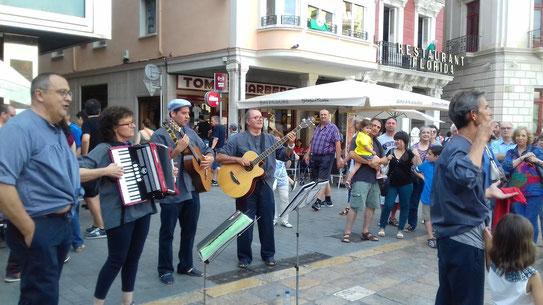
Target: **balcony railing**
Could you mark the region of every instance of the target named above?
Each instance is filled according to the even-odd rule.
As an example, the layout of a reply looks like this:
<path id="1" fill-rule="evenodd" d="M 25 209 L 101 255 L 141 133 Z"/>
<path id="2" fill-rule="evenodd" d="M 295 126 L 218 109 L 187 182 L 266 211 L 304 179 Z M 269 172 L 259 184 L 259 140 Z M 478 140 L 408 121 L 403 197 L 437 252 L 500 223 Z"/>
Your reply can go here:
<path id="1" fill-rule="evenodd" d="M 344 29 L 343 28 L 342 33 L 344 36 L 349 36 L 360 39 L 365 40 L 369 39 L 368 38 L 368 32 L 366 31 L 354 31 L 350 29 Z"/>
<path id="2" fill-rule="evenodd" d="M 317 31 L 329 32 L 332 33 L 337 34 L 337 25 L 333 24 L 328 24 L 326 23 L 322 25 L 320 25 L 313 19 L 308 19 L 307 24 L 308 29 L 309 29 Z"/>
<path id="3" fill-rule="evenodd" d="M 530 46 L 532 48 L 539 48 L 543 47 L 543 42 L 541 29 L 537 29 L 535 30 L 529 31 L 528 34 Z"/>
<path id="4" fill-rule="evenodd" d="M 452 39 L 446 42 L 445 47 L 445 52 L 451 54 L 464 54 L 467 52 L 477 52 L 479 48 L 478 47 L 478 43 L 479 37 L 476 35 L 468 35 Z"/>
<path id="5" fill-rule="evenodd" d="M 401 44 L 385 41 L 379 41 L 378 43 L 379 49 L 378 47 L 377 62 L 380 64 L 389 66 L 393 66 L 408 69 L 412 69 L 411 65 L 410 56 L 401 54 L 400 50 Z"/>
<path id="6" fill-rule="evenodd" d="M 300 18 L 299 16 L 291 15 L 281 15 L 280 18 L 280 24 L 285 25 L 300 26 Z M 269 16 L 265 16 L 261 17 L 261 26 L 264 27 L 278 24 L 278 16 L 276 15 L 267 15 Z"/>

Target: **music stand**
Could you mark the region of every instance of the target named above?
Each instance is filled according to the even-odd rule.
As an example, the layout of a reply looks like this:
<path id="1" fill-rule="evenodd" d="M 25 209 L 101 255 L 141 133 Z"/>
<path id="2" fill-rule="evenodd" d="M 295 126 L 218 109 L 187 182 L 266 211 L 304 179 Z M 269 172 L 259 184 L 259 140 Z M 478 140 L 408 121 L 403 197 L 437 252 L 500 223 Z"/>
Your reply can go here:
<path id="1" fill-rule="evenodd" d="M 236 237 L 240 235 L 252 225 L 259 218 L 252 219 L 238 210 L 229 217 L 201 241 L 197 244 L 197 251 L 204 265 L 204 275 L 203 273 L 204 283 L 203 292 L 204 304 L 206 304 L 206 294 L 207 290 L 206 286 L 207 276 L 207 265 L 219 255 L 232 241 Z"/>
<path id="2" fill-rule="evenodd" d="M 295 266 L 296 274 L 296 305 L 298 305 L 299 301 L 299 245 L 300 229 L 299 222 L 300 214 L 299 210 L 309 204 L 315 201 L 322 188 L 328 184 L 328 180 L 324 180 L 316 182 L 310 182 L 300 187 L 297 194 L 295 195 L 287 206 L 280 214 L 280 218 L 296 209 L 296 262 Z"/>

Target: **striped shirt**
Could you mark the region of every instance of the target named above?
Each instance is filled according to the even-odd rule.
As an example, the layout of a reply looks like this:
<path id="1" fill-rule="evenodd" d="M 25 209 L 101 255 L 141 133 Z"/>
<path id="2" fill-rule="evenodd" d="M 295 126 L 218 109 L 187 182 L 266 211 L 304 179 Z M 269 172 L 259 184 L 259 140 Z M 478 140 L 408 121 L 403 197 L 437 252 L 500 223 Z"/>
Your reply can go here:
<path id="1" fill-rule="evenodd" d="M 320 125 L 316 127 L 312 137 L 311 144 L 311 153 L 317 155 L 331 154 L 335 154 L 336 150 L 336 142 L 341 141 L 341 137 L 338 129 L 336 125 L 332 123 L 329 123 L 324 126 Z"/>

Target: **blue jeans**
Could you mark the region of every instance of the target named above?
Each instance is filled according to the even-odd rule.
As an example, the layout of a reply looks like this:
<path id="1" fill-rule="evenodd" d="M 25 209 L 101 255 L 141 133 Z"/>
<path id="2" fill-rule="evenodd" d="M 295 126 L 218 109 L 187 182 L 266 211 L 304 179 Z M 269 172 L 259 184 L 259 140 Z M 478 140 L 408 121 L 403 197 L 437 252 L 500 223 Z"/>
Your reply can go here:
<path id="1" fill-rule="evenodd" d="M 516 214 L 521 215 L 528 219 L 532 223 L 533 229 L 533 238 L 534 242 L 537 242 L 539 231 L 539 227 L 537 221 L 538 216 L 542 208 L 543 202 L 543 196 L 530 196 L 526 198 L 528 202 L 524 205 L 518 202 L 513 204 L 513 212 Z"/>
<path id="2" fill-rule="evenodd" d="M 200 210 L 200 202 L 198 193 L 192 191 L 192 199 L 184 201 L 180 203 L 170 204 L 161 204 L 161 214 L 160 212 L 161 222 L 159 237 L 158 266 L 157 268 L 159 276 L 168 273 L 173 273 L 173 254 L 172 244 L 175 230 L 178 220 L 181 228 L 180 245 L 178 255 L 179 262 L 177 266 L 177 272 L 185 272 L 189 270 L 193 267 L 193 248 L 194 242 Z"/>
<path id="3" fill-rule="evenodd" d="M 71 220 L 72 227 L 72 233 L 73 237 L 72 244 L 73 249 L 75 249 L 80 246 L 84 244 L 84 241 L 81 234 L 80 223 L 79 213 L 80 205 L 79 203 L 76 203 L 73 208 L 72 211 L 72 222 Z"/>
<path id="4" fill-rule="evenodd" d="M 259 217 L 258 224 L 259 237 L 261 244 L 261 258 L 266 261 L 274 258 L 275 251 L 274 236 L 274 230 L 273 221 L 275 210 L 275 205 L 273 191 L 264 181 L 260 180 L 256 182 L 255 189 L 251 195 L 245 198 L 236 200 L 236 208 L 251 218 Z M 237 238 L 238 258 L 240 263 L 250 264 L 252 261 L 252 252 L 251 245 L 253 237 L 253 227 L 251 226 Z"/>
<path id="5" fill-rule="evenodd" d="M 439 286 L 436 297 L 435 305 L 482 305 L 484 301 L 484 284 L 485 280 L 484 263 L 484 250 L 458 242 L 447 237 L 437 240 L 438 263 L 439 277 Z"/>
<path id="6" fill-rule="evenodd" d="M 23 236 L 15 226 L 10 224 L 7 229 L 7 242 L 14 256 L 16 256 L 21 268 L 20 296 L 19 301 L 20 305 L 34 304 L 47 305 L 56 305 L 59 301 L 59 281 L 64 261 L 69 251 L 72 235 L 69 215 L 61 217 L 57 216 L 44 216 L 33 218 L 35 225 L 34 235 L 30 247 L 26 246 Z"/>
<path id="7" fill-rule="evenodd" d="M 100 271 L 95 288 L 94 297 L 101 300 L 105 299 L 108 292 L 113 282 L 122 268 L 121 276 L 122 292 L 133 292 L 139 261 L 149 229 L 150 223 L 150 214 L 136 220 L 111 229 L 106 230 L 108 247 L 108 256 L 106 261 Z"/>
<path id="8" fill-rule="evenodd" d="M 415 177 L 413 185 L 413 190 L 412 194 L 410 198 L 408 216 L 408 224 L 414 229 L 416 228 L 418 221 L 418 209 L 422 192 L 424 187 L 424 180 L 420 179 L 421 178 Z"/>
<path id="9" fill-rule="evenodd" d="M 403 230 L 406 223 L 409 205 L 409 201 L 413 190 L 413 184 L 410 183 L 405 185 L 399 186 L 395 186 L 389 185 L 388 191 L 385 199 L 384 206 L 382 207 L 380 219 L 380 228 L 385 228 L 388 223 L 389 216 L 393 206 L 394 206 L 396 197 L 399 196 L 400 204 L 400 208 L 399 225 L 398 230 Z"/>

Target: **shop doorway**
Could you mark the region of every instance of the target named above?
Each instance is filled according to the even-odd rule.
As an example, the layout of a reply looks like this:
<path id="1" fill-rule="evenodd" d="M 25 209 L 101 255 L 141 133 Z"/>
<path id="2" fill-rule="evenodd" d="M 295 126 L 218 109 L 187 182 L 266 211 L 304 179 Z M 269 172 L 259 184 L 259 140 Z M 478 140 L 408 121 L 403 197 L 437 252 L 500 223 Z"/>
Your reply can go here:
<path id="1" fill-rule="evenodd" d="M 103 110 L 107 107 L 108 103 L 108 84 L 100 84 L 98 85 L 90 85 L 81 87 L 81 109 L 84 109 L 85 102 L 90 99 L 97 99 L 101 104 L 101 109 Z"/>
<path id="2" fill-rule="evenodd" d="M 160 97 L 156 96 L 150 97 L 138 97 L 138 119 L 137 123 L 139 128 L 141 128 L 142 121 L 147 118 L 151 121 L 151 127 L 154 131 L 161 126 L 160 117 Z"/>

